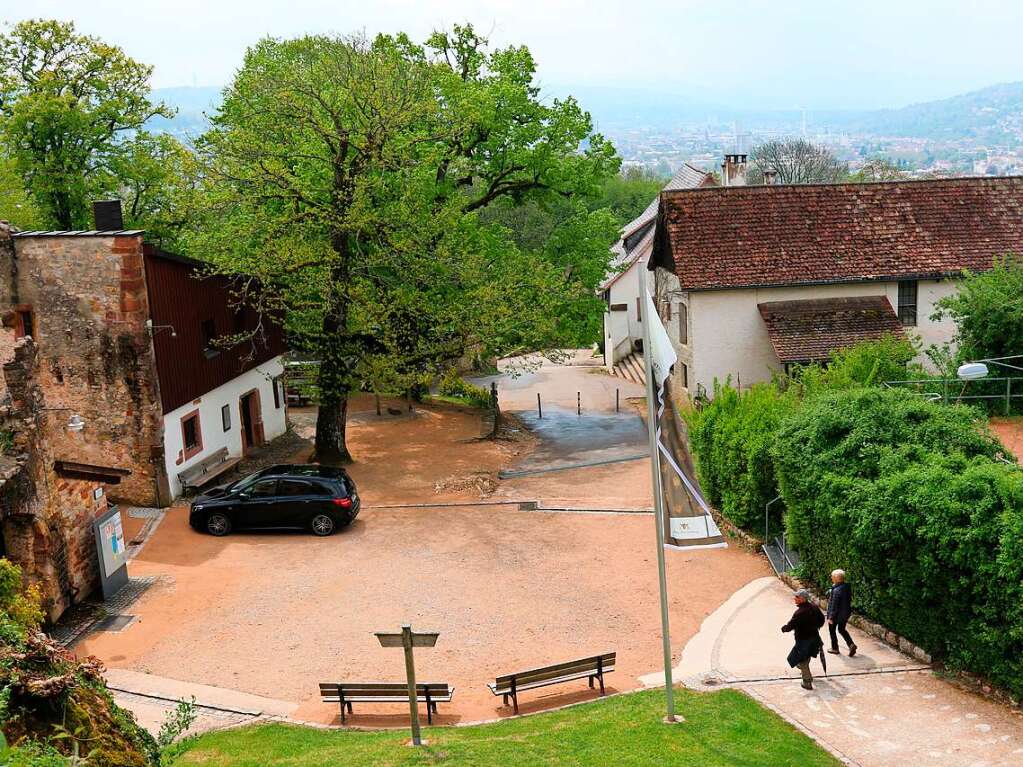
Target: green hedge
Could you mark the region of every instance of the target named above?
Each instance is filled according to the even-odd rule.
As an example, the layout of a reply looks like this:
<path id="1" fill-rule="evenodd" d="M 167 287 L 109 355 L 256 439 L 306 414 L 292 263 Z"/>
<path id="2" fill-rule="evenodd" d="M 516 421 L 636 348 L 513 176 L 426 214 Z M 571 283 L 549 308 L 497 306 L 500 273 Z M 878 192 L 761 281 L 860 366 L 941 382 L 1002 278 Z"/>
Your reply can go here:
<path id="1" fill-rule="evenodd" d="M 902 390 L 855 389 L 826 394 L 808 401 L 778 429 L 771 453 L 787 509 L 786 522 L 790 538 L 802 557 L 804 576 L 824 588 L 832 568 L 847 569 L 855 586 L 855 607 L 949 663 L 985 674 L 1017 694 L 1023 691 L 1023 470 L 995 459 L 1003 450 L 975 410 L 931 403 Z"/>
<path id="2" fill-rule="evenodd" d="M 462 399 L 469 405 L 482 409 L 489 409 L 492 405 L 490 392 L 466 381 L 452 368 L 448 370 L 440 382 L 438 390 L 441 395 Z"/>
<path id="3" fill-rule="evenodd" d="M 778 495 L 771 452 L 775 433 L 785 418 L 795 410 L 798 402 L 793 392 L 782 392 L 773 384 L 756 384 L 742 394 L 729 386 L 716 385 L 713 399 L 701 409 L 687 412 L 690 439 L 701 487 L 710 502 L 735 524 L 758 535 L 763 535 L 765 505 Z M 776 504 L 772 506 L 772 530 L 780 527 L 781 506 Z"/>

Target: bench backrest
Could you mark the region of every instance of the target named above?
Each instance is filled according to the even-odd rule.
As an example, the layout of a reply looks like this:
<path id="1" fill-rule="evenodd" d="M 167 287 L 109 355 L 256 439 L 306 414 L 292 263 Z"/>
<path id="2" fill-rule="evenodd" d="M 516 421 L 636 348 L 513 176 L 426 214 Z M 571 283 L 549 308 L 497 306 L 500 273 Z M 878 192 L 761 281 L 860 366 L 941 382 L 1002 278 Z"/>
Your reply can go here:
<path id="1" fill-rule="evenodd" d="M 597 670 L 609 671 L 613 670 L 616 658 L 616 652 L 609 652 L 600 655 L 592 656 L 549 666 L 537 668 L 497 677 L 495 685 L 498 691 L 511 689 L 513 680 L 517 686 L 551 680 Z"/>
<path id="2" fill-rule="evenodd" d="M 406 683 L 360 682 L 346 683 L 320 683 L 319 687 L 321 696 L 326 697 L 340 696 L 342 692 L 345 697 L 369 696 L 378 697 L 393 697 L 398 700 L 408 700 L 408 688 Z M 443 697 L 448 695 L 450 691 L 449 683 L 416 683 L 417 696 L 426 696 L 427 692 L 432 696 Z"/>
<path id="3" fill-rule="evenodd" d="M 202 475 L 208 468 L 224 462 L 229 456 L 229 452 L 227 447 L 222 447 L 205 458 L 193 465 L 178 473 L 179 479 L 186 480 L 191 479 Z"/>

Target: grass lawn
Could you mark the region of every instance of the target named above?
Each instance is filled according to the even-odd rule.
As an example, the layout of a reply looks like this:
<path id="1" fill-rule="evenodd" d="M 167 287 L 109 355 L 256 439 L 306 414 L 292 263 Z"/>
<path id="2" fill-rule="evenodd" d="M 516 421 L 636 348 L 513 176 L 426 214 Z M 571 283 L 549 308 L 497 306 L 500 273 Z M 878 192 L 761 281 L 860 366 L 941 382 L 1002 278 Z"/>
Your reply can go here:
<path id="1" fill-rule="evenodd" d="M 347 765 L 517 765 L 663 765 L 703 767 L 809 767 L 840 763 L 793 727 L 740 692 L 727 690 L 704 694 L 680 689 L 675 701 L 686 722 L 672 726 L 662 724 L 664 692 L 655 690 L 620 696 L 560 711 L 478 726 L 423 729 L 428 745 L 416 750 L 406 746 L 408 731 L 366 732 L 310 729 L 291 725 L 267 724 L 206 734 L 183 745 L 184 751 L 173 764 L 236 767 Z"/>

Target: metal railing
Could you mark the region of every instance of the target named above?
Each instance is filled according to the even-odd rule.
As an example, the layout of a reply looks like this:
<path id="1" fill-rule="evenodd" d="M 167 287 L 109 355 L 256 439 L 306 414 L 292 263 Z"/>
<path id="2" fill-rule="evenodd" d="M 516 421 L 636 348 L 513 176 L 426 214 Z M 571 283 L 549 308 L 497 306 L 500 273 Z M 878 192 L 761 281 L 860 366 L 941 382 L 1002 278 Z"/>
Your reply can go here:
<path id="1" fill-rule="evenodd" d="M 901 387 L 914 389 L 917 394 L 931 400 L 944 402 L 945 404 L 972 401 L 1003 401 L 1005 415 L 1011 415 L 1013 399 L 1023 399 L 1023 378 L 1015 377 L 987 377 L 976 381 L 965 381 L 957 378 L 929 379 L 916 379 L 884 382 L 885 387 L 894 388 Z M 997 384 L 1005 390 L 995 393 L 968 393 L 972 384 L 974 392 L 978 384 Z M 1014 389 L 1019 392 L 1014 394 Z"/>

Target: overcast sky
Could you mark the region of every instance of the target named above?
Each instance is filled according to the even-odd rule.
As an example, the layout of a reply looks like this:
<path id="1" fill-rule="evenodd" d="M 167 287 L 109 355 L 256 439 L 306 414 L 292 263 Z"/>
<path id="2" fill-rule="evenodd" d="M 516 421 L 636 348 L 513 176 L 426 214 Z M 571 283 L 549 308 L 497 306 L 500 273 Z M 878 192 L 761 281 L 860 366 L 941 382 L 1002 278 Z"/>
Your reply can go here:
<path id="1" fill-rule="evenodd" d="M 532 0 L 289 0 L 285 2 L 249 0 L 0 0 L 0 18 L 8 22 L 31 16 L 74 20 L 79 29 L 122 46 L 133 56 L 155 66 L 154 85 L 222 85 L 230 79 L 246 47 L 264 35 L 286 37 L 312 32 L 391 32 L 404 30 L 420 41 L 434 28 L 468 20 L 489 34 L 494 44 L 527 44 L 539 62 L 541 81 L 552 86 L 602 85 L 690 94 L 699 99 L 749 107 L 855 108 L 893 106 L 945 97 L 999 82 L 1023 80 L 1019 38 L 1023 25 L 1023 3 L 1019 0 Z"/>

